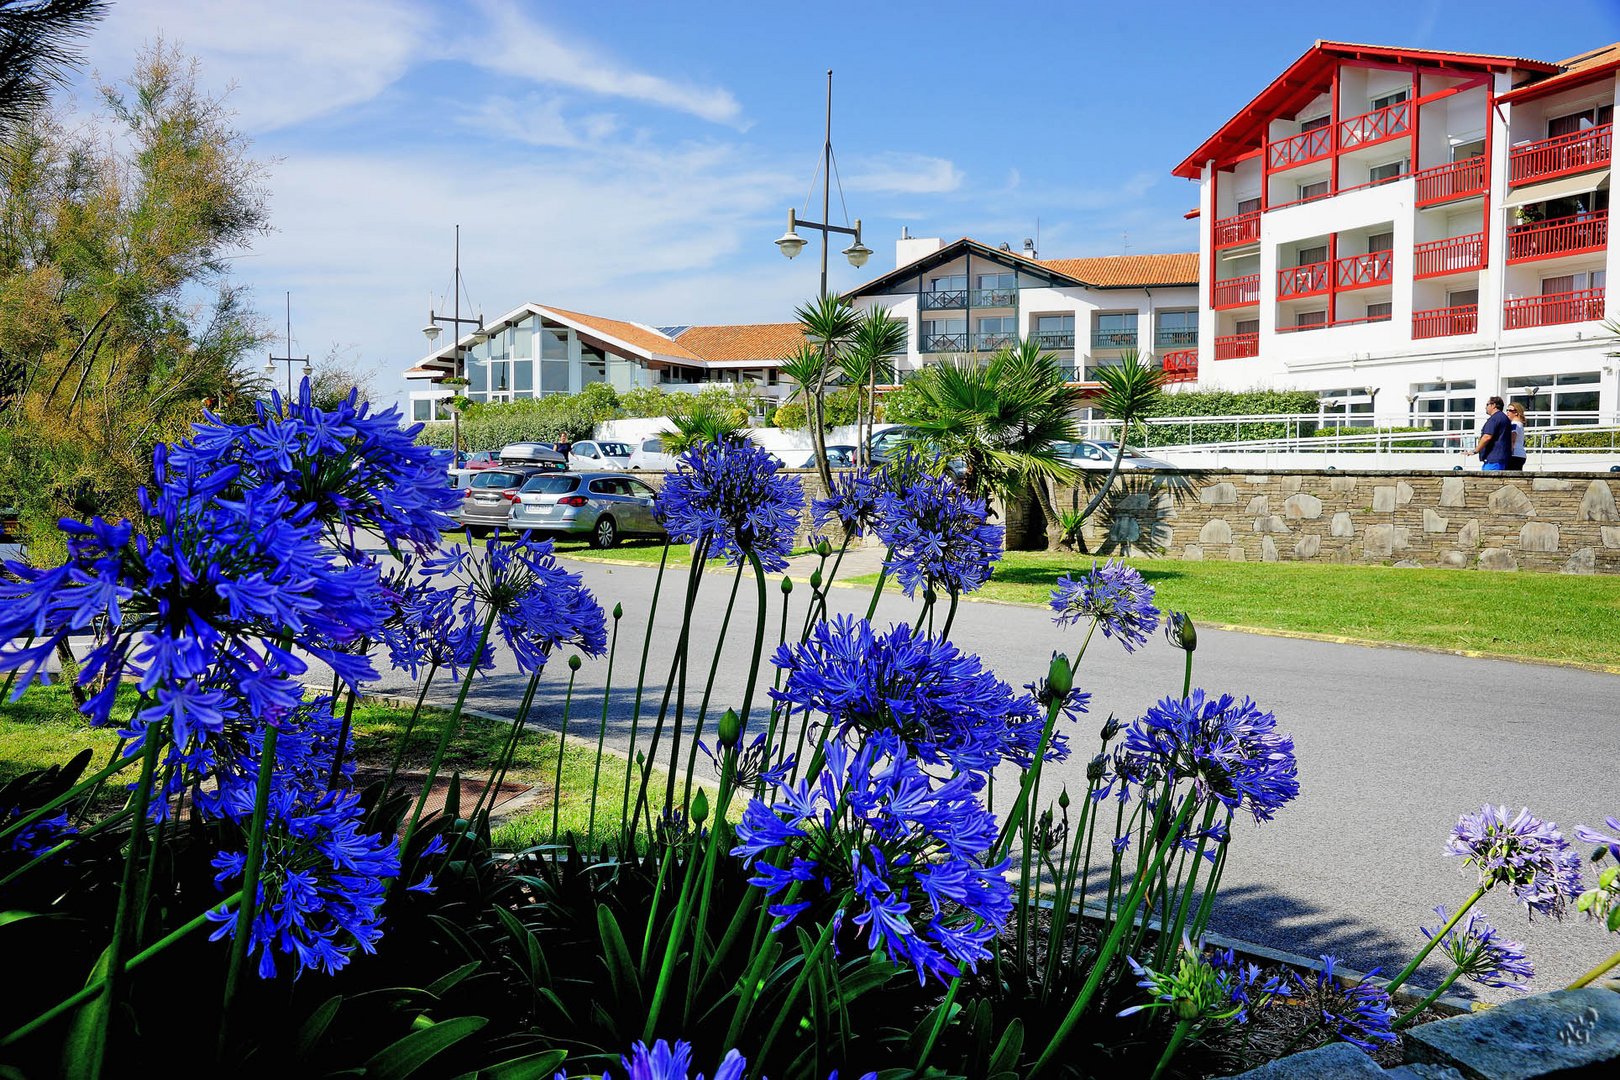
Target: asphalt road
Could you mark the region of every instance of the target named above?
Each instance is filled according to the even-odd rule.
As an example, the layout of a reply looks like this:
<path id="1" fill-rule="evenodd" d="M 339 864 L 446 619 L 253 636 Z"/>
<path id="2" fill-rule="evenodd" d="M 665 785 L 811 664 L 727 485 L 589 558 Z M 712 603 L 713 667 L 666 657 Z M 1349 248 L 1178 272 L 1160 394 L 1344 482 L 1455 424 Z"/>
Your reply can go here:
<path id="1" fill-rule="evenodd" d="M 1424 941 L 1418 926 L 1436 924 L 1433 906 L 1459 904 L 1471 892 L 1473 876 L 1441 849 L 1458 816 L 1487 802 L 1526 807 L 1572 831 L 1620 812 L 1619 677 L 1582 670 L 1204 629 L 1195 658 L 1194 685 L 1255 698 L 1295 740 L 1303 794 L 1267 825 L 1238 822 L 1212 928 L 1236 938 L 1308 956 L 1331 952 L 1351 967 L 1395 972 Z M 1092 693 L 1093 718 L 1073 732 L 1074 756 L 1046 773 L 1042 788 L 1054 798 L 1061 783 L 1080 793 L 1097 729 L 1111 711 L 1128 720 L 1181 687 L 1182 654 L 1159 638 L 1132 655 L 1099 635 L 1085 657 L 1076 682 Z M 1016 687 L 1043 675 L 1052 651 L 1078 648 L 1079 633 L 1057 629 L 1039 608 L 964 601 L 951 637 Z M 1508 937 L 1524 942 L 1537 968 L 1537 989 L 1560 988 L 1614 949 L 1614 939 L 1581 917 L 1530 922 L 1505 893 L 1487 896 L 1481 907 Z M 655 575 L 649 567 L 573 562 L 609 612 L 617 601 L 624 606 L 609 714 L 609 740 L 623 746 Z M 697 634 L 688 699 L 695 712 L 732 585 L 733 571 L 712 563 L 698 591 L 693 622 Z M 719 667 L 712 716 L 742 699 L 756 614 L 753 582 L 744 579 Z M 648 662 L 649 696 L 662 690 L 679 625 L 684 570 L 666 575 Z M 575 691 L 572 731 L 596 734 L 606 660 L 586 660 Z M 470 705 L 510 715 L 525 682 L 505 657 L 498 671 L 473 687 Z M 559 719 L 568 669 L 555 660 L 542 685 L 536 720 L 554 727 Z M 891 587 L 878 607 L 878 624 L 914 617 L 918 607 Z M 870 591 L 835 587 L 830 608 L 864 615 Z M 772 578 L 767 654 L 776 642 L 782 596 Z M 790 627 L 798 628 L 810 591 L 801 579 L 790 599 Z M 413 691 L 404 673 L 389 671 L 379 689 L 403 697 Z M 449 701 L 455 687 L 436 685 L 430 699 Z M 1444 972 L 1431 960 L 1430 984 Z M 1479 990 L 1489 1000 L 1509 994 Z"/>

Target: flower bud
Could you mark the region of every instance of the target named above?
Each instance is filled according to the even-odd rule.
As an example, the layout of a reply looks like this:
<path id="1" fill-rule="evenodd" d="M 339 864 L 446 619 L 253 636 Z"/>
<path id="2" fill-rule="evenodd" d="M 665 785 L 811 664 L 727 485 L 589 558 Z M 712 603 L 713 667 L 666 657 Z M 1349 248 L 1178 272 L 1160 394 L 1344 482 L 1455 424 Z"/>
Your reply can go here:
<path id="1" fill-rule="evenodd" d="M 823 579 L 822 571 L 818 568 L 813 570 L 809 578 L 809 584 L 813 590 L 819 590 Z"/>
<path id="2" fill-rule="evenodd" d="M 1172 1005 L 1172 1012 L 1178 1020 L 1189 1021 L 1197 1019 L 1201 1014 L 1200 1004 L 1191 996 L 1178 994 Z"/>
<path id="3" fill-rule="evenodd" d="M 1073 673 L 1067 658 L 1058 653 L 1054 652 L 1047 679 L 1051 692 L 1058 698 L 1066 697 L 1073 687 Z"/>
<path id="4" fill-rule="evenodd" d="M 570 670 L 576 672 L 581 669 L 582 661 L 579 655 L 576 654 L 569 657 L 568 664 Z"/>
<path id="5" fill-rule="evenodd" d="M 791 594 L 793 587 L 793 583 L 790 577 L 784 576 L 781 580 L 780 588 L 782 593 L 785 595 Z"/>
<path id="6" fill-rule="evenodd" d="M 616 620 L 623 618 L 623 610 L 622 603 L 616 603 L 611 616 Z"/>
<path id="7" fill-rule="evenodd" d="M 1165 637 L 1172 645 L 1190 653 L 1197 649 L 1197 633 L 1191 618 L 1185 612 L 1169 612 L 1165 621 Z"/>
<path id="8" fill-rule="evenodd" d="M 823 559 L 831 555 L 832 549 L 830 543 L 827 538 L 822 537 L 817 540 L 815 547 L 815 553 Z"/>
<path id="9" fill-rule="evenodd" d="M 1105 744 L 1114 738 L 1119 732 L 1123 726 L 1115 714 L 1111 714 L 1101 730 L 1100 735 L 1101 740 Z"/>
<path id="10" fill-rule="evenodd" d="M 717 741 L 720 746 L 728 748 L 736 746 L 740 740 L 742 732 L 742 723 L 740 718 L 734 710 L 728 708 L 719 720 L 717 735 Z"/>
<path id="11" fill-rule="evenodd" d="M 699 788 L 691 805 L 691 819 L 694 824 L 699 825 L 707 819 L 709 812 L 709 806 L 708 799 L 703 789 Z"/>
<path id="12" fill-rule="evenodd" d="M 1086 775 L 1088 782 L 1096 783 L 1102 780 L 1106 772 L 1107 757 L 1099 753 L 1087 764 Z"/>
<path id="13" fill-rule="evenodd" d="M 1059 808 L 1066 811 L 1071 804 L 1071 801 L 1066 786 L 1061 791 L 1057 801 Z"/>

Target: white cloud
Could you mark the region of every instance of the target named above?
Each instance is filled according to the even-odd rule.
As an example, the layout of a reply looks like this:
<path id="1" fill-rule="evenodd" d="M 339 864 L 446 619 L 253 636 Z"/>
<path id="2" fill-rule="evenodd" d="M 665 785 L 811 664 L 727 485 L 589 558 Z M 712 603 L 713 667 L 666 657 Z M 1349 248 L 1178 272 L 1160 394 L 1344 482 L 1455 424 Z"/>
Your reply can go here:
<path id="1" fill-rule="evenodd" d="M 951 160 L 921 154 L 901 152 L 885 152 L 863 156 L 852 163 L 851 173 L 843 179 L 845 190 L 881 194 L 937 194 L 955 191 L 962 185 L 963 175 Z"/>

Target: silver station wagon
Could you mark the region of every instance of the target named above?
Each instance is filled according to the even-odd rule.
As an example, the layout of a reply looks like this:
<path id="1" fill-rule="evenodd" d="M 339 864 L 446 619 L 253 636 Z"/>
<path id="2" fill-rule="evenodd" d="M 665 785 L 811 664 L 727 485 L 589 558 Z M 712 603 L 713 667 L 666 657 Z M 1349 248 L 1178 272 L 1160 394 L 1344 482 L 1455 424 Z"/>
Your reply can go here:
<path id="1" fill-rule="evenodd" d="M 586 536 L 594 548 L 611 548 L 625 535 L 664 537 L 665 531 L 653 516 L 654 488 L 619 472 L 542 473 L 529 478 L 517 493 L 509 521 L 510 528 Z"/>

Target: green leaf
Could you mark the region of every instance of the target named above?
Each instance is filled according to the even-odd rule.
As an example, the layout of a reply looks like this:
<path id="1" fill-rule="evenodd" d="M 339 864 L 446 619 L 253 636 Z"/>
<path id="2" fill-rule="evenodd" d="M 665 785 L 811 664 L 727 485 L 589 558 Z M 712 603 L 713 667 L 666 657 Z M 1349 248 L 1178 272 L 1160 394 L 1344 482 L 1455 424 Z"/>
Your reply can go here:
<path id="1" fill-rule="evenodd" d="M 81 1005 L 73 1015 L 73 1021 L 63 1044 L 63 1071 L 65 1075 L 93 1079 L 101 1075 L 107 1030 L 112 1016 L 107 993 L 103 992 L 95 995 Z M 110 945 L 101 954 L 86 980 L 87 986 L 106 978 L 110 969 L 111 956 Z"/>
<path id="2" fill-rule="evenodd" d="M 310 1055 L 325 1033 L 338 1011 L 343 1000 L 342 995 L 334 995 L 315 1009 L 300 1027 L 294 1041 L 294 1056 L 296 1060 L 303 1061 Z"/>
<path id="3" fill-rule="evenodd" d="M 448 821 L 454 821 L 460 818 L 460 810 L 461 780 L 459 770 L 455 770 L 452 774 L 448 787 L 442 818 Z"/>
<path id="4" fill-rule="evenodd" d="M 432 983 L 426 988 L 427 992 L 437 997 L 441 997 L 450 990 L 476 971 L 482 965 L 482 961 L 474 960 L 459 967 Z"/>
<path id="5" fill-rule="evenodd" d="M 549 1050 L 510 1060 L 472 1072 L 465 1073 L 454 1080 L 551 1080 L 568 1055 L 566 1050 Z"/>
<path id="6" fill-rule="evenodd" d="M 1616 904 L 1611 910 L 1607 919 L 1607 927 L 1612 932 L 1620 932 L 1620 904 Z"/>
<path id="7" fill-rule="evenodd" d="M 607 967 L 614 994 L 620 1006 L 627 1010 L 624 1015 L 630 1015 L 639 1009 L 641 993 L 635 967 L 616 919 L 611 910 L 605 906 L 598 906 L 597 918 L 602 947 L 602 955 Z M 637 1009 L 628 1009 L 633 1002 Z"/>
<path id="8" fill-rule="evenodd" d="M 451 1019 L 407 1035 L 372 1057 L 365 1064 L 365 1074 L 368 1080 L 404 1080 L 446 1049 L 476 1033 L 488 1024 L 487 1018 L 471 1016 Z"/>
<path id="9" fill-rule="evenodd" d="M 1022 1020 L 1015 1018 L 1009 1023 L 990 1060 L 989 1071 L 992 1074 L 1002 1073 L 1015 1074 L 1024 1041 L 1024 1028 Z"/>
<path id="10" fill-rule="evenodd" d="M 493 908 L 514 943 L 516 956 L 525 976 L 534 988 L 551 985 L 551 975 L 538 939 L 519 919 L 503 907 L 497 906 Z"/>

